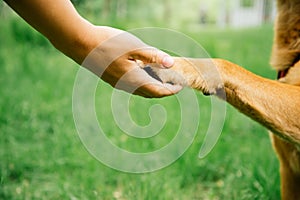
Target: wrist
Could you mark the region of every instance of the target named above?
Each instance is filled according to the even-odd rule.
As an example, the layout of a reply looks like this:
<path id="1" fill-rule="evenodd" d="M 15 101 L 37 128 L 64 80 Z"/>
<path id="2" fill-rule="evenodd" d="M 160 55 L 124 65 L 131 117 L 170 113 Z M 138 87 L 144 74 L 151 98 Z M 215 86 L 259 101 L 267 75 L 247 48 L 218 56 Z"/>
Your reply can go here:
<path id="1" fill-rule="evenodd" d="M 75 32 L 72 40 L 70 40 L 66 49 L 66 54 L 79 64 L 81 64 L 91 51 L 92 51 L 96 48 L 104 41 L 109 39 L 110 38 L 123 32 L 123 31 L 109 27 L 103 26 L 96 26 L 87 22 L 85 24 L 81 26 L 82 27 L 78 29 L 77 34 Z"/>
<path id="2" fill-rule="evenodd" d="M 60 39 L 57 39 L 57 37 L 53 38 L 48 38 L 50 41 L 56 48 L 67 56 L 74 60 L 76 63 L 81 64 L 91 51 L 97 46 L 91 37 L 93 30 L 94 25 L 91 24 L 83 19 L 82 18 L 82 22 L 76 24 L 76 28 L 69 31 L 62 35 L 61 35 Z"/>

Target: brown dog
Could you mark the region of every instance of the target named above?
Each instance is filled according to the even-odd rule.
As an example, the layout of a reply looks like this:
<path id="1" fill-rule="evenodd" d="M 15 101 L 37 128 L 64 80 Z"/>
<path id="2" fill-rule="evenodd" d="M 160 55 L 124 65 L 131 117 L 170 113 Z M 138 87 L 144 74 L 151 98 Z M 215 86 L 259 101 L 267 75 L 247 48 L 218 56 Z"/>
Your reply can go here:
<path id="1" fill-rule="evenodd" d="M 300 200 L 300 86 L 300 0 L 278 0 L 277 4 L 278 8 L 278 14 L 275 29 L 275 37 L 271 63 L 279 71 L 280 81 L 269 80 L 258 76 L 230 62 L 220 59 L 195 59 L 175 58 L 175 65 L 170 69 L 160 69 L 152 66 L 153 70 L 160 79 L 164 82 L 171 82 L 188 86 L 201 91 L 204 93 L 214 94 L 222 98 L 246 115 L 263 125 L 273 132 L 271 137 L 280 162 L 281 188 L 281 195 L 284 200 Z"/>

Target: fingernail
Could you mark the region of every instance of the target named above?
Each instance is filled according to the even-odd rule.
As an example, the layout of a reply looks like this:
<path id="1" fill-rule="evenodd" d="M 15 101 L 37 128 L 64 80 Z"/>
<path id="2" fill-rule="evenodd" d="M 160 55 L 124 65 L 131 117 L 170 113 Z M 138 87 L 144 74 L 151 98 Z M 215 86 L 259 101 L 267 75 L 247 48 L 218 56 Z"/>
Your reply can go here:
<path id="1" fill-rule="evenodd" d="M 162 61 L 163 66 L 166 67 L 171 67 L 174 63 L 174 59 L 170 56 L 165 56 Z"/>

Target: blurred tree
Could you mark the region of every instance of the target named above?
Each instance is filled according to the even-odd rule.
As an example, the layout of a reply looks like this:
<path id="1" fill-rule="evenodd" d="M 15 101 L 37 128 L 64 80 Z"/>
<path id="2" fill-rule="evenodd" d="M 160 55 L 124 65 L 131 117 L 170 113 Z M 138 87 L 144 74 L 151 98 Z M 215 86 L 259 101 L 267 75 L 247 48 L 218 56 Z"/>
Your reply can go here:
<path id="1" fill-rule="evenodd" d="M 104 19 L 107 19 L 109 16 L 111 12 L 111 1 L 113 0 L 104 0 L 103 3 L 102 14 Z"/>
<path id="2" fill-rule="evenodd" d="M 128 5 L 127 7 L 128 1 L 126 0 L 117 0 L 117 7 L 116 5 L 117 9 L 117 13 L 116 13 L 118 18 L 126 18 L 127 16 L 127 9 Z"/>
<path id="3" fill-rule="evenodd" d="M 163 13 L 164 11 L 163 15 L 165 22 L 168 22 L 166 23 L 170 22 L 172 14 L 172 7 L 170 1 L 171 0 L 164 0 L 163 3 L 164 9 Z"/>
<path id="4" fill-rule="evenodd" d="M 247 8 L 252 8 L 253 7 L 255 2 L 253 1 L 255 0 L 241 0 L 240 4 L 241 4 L 242 7 Z"/>
<path id="5" fill-rule="evenodd" d="M 264 0 L 264 5 L 263 3 L 264 7 L 263 9 L 264 13 L 264 17 L 263 15 L 264 19 L 263 18 L 264 22 L 268 22 L 272 21 L 273 9 L 274 9 L 273 7 L 274 5 L 273 2 L 274 4 L 273 0 Z"/>
<path id="6" fill-rule="evenodd" d="M 128 1 L 126 0 L 104 0 L 103 3 L 102 13 L 102 17 L 111 21 L 114 21 L 118 18 L 125 18 L 127 17 L 127 13 Z"/>

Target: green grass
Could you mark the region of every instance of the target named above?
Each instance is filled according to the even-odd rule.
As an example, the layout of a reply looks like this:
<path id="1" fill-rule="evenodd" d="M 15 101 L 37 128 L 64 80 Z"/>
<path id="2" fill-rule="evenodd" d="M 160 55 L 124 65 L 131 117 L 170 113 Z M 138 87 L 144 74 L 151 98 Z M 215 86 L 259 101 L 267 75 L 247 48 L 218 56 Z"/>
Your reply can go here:
<path id="1" fill-rule="evenodd" d="M 198 94 L 202 114 L 198 134 L 193 144 L 183 156 L 172 165 L 156 172 L 145 174 L 129 174 L 110 169 L 96 160 L 86 151 L 77 134 L 72 116 L 72 90 L 78 66 L 58 52 L 42 37 L 18 19 L 7 19 L 0 22 L 0 37 L 1 41 L 0 52 L 0 193 L 0 199 L 129 199 L 161 200 L 168 199 L 207 199 L 211 200 L 220 199 L 279 199 L 279 186 L 278 163 L 270 144 L 267 132 L 264 128 L 240 114 L 228 105 L 226 120 L 220 140 L 212 152 L 203 159 L 198 159 L 198 153 L 210 119 L 210 99 Z M 272 26 L 263 27 L 244 30 L 212 30 L 186 33 L 203 45 L 212 56 L 225 58 L 237 63 L 258 74 L 271 78 L 275 77 L 275 73 L 270 68 L 268 64 L 272 40 Z M 97 90 L 96 100 L 97 115 L 109 138 L 116 144 L 127 150 L 145 152 L 164 146 L 173 137 L 178 125 L 178 104 L 175 97 L 160 99 L 145 99 L 133 96 L 130 102 L 130 110 L 133 120 L 142 125 L 149 123 L 148 111 L 152 104 L 160 103 L 165 106 L 170 118 L 160 135 L 143 141 L 125 136 L 116 126 L 109 110 L 102 109 L 110 106 L 110 95 L 112 90 L 108 85 L 101 83 Z M 196 56 L 191 52 L 189 56 Z"/>

